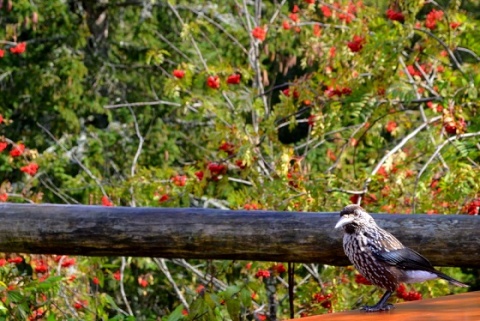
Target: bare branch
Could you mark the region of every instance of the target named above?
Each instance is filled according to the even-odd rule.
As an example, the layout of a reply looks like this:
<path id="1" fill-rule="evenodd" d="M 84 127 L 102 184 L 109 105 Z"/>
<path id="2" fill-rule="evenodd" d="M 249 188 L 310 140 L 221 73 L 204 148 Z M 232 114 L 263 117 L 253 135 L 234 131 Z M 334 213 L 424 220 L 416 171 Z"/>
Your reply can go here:
<path id="1" fill-rule="evenodd" d="M 104 108 L 107 109 L 113 109 L 127 107 L 140 107 L 144 106 L 165 105 L 169 105 L 179 107 L 183 106 L 181 104 L 167 101 L 163 101 L 159 100 L 161 101 L 144 102 L 130 103 L 126 103 L 109 105 L 105 105 Z"/>
<path id="2" fill-rule="evenodd" d="M 182 293 L 178 287 L 167 266 L 165 262 L 165 259 L 158 258 L 154 258 L 154 260 L 160 269 L 164 274 L 174 289 L 174 290 L 177 295 L 177 296 L 185 308 L 185 309 L 189 310 L 189 305 L 186 300 Z"/>
<path id="3" fill-rule="evenodd" d="M 87 174 L 92 179 L 93 179 L 101 191 L 104 196 L 108 196 L 103 186 L 97 177 L 72 153 L 71 157 Z M 68 152 L 68 149 L 61 144 L 54 136 L 49 130 L 39 123 L 37 121 L 37 126 L 39 126 L 50 138 L 54 140 L 56 144 L 60 147 L 66 152 Z"/>
<path id="4" fill-rule="evenodd" d="M 320 287 L 322 291 L 322 293 L 326 293 L 323 283 L 323 282 L 318 271 L 318 264 L 310 263 L 312 264 L 305 264 L 303 265 L 304 267 L 315 280 L 316 280 Z"/>
<path id="5" fill-rule="evenodd" d="M 199 277 L 203 282 L 207 284 L 211 281 L 213 285 L 219 289 L 219 290 L 224 291 L 227 287 L 227 285 L 223 282 L 219 280 L 211 275 L 207 273 L 204 273 L 199 270 L 187 262 L 186 260 L 182 259 L 172 259 L 171 262 L 180 266 L 181 266 L 190 271 Z"/>
<path id="6" fill-rule="evenodd" d="M 185 9 L 190 11 L 196 14 L 202 19 L 204 19 L 213 25 L 221 31 L 231 40 L 244 52 L 244 54 L 248 55 L 248 50 L 240 43 L 236 37 L 235 37 L 225 29 L 222 25 L 218 23 L 214 20 L 205 15 L 205 13 L 201 11 L 193 9 L 193 8 L 186 6 L 178 6 L 178 8 Z"/>
<path id="7" fill-rule="evenodd" d="M 417 176 L 414 189 L 414 195 L 415 195 L 418 185 L 420 179 L 422 175 L 431 163 L 433 160 L 441 151 L 447 144 L 459 139 L 480 136 L 480 132 L 475 132 L 477 133 L 467 133 L 451 137 L 446 140 L 439 145 L 437 147 L 435 151 L 420 170 Z M 415 197 L 413 197 L 412 205 L 412 209 L 413 213 L 415 213 L 416 205 Z"/>
<path id="8" fill-rule="evenodd" d="M 282 0 L 282 1 L 278 6 L 276 10 L 272 16 L 269 22 L 270 25 L 272 25 L 275 21 L 281 10 L 283 6 L 287 1 L 288 0 Z"/>
<path id="9" fill-rule="evenodd" d="M 437 116 L 422 124 L 409 134 L 403 138 L 401 142 L 398 144 L 391 150 L 378 162 L 376 166 L 372 171 L 369 177 L 364 184 L 364 190 L 367 191 L 369 185 L 373 178 L 381 167 L 385 162 L 387 160 L 394 154 L 402 148 L 408 141 L 414 137 L 421 131 L 429 124 L 433 123 L 441 119 L 441 116 Z"/>
<path id="10" fill-rule="evenodd" d="M 131 171 L 131 177 L 133 178 L 135 175 L 137 162 L 140 155 L 141 154 L 144 141 L 144 139 L 140 131 L 137 119 L 135 114 L 133 110 L 130 106 L 128 106 L 133 118 L 135 129 L 136 134 L 139 140 L 138 147 L 132 162 Z M 131 202 L 132 207 L 135 207 L 136 205 L 133 187 L 133 184 L 130 188 L 131 198 L 132 198 Z"/>
<path id="11" fill-rule="evenodd" d="M 189 38 L 196 52 L 204 67 L 204 70 L 208 72 L 208 66 L 204 58 L 202 53 L 199 48 L 194 38 L 190 35 L 189 34 Z M 185 23 L 181 17 L 177 10 L 171 3 L 167 1 L 167 4 L 170 9 L 175 15 L 182 25 L 185 25 Z"/>
<path id="12" fill-rule="evenodd" d="M 128 299 L 127 299 L 124 286 L 124 281 L 123 283 L 124 277 L 124 272 L 126 265 L 126 259 L 123 255 L 121 259 L 120 278 L 120 290 L 121 296 L 123 301 L 126 306 L 128 314 L 131 316 L 133 316 L 134 315 L 129 303 Z"/>
<path id="13" fill-rule="evenodd" d="M 328 189 L 327 192 L 339 192 L 349 194 L 357 195 L 361 195 L 365 194 L 367 190 L 355 191 L 357 190 L 347 190 L 339 188 L 330 188 L 332 189 Z"/>
<path id="14" fill-rule="evenodd" d="M 413 78 L 408 71 L 408 70 L 402 57 L 399 57 L 399 61 L 402 66 L 404 70 L 404 72 L 407 76 L 409 80 L 409 81 L 413 88 L 417 98 L 417 100 L 421 99 L 421 97 L 418 91 L 417 87 Z M 422 119 L 425 124 L 427 122 L 427 118 L 425 114 L 424 109 L 422 104 L 420 104 L 419 108 Z M 448 169 L 449 168 L 445 161 L 441 155 L 439 155 L 439 159 L 441 162 L 444 168 Z M 416 66 L 418 70 L 419 69 L 426 80 L 428 78 L 426 74 L 424 73 L 422 67 L 421 69 L 417 62 Z M 435 139 L 431 133 L 429 131 L 429 137 L 431 141 L 435 146 L 437 144 L 436 143 Z M 437 93 L 436 97 L 440 97 Z M 428 130 L 428 125 L 427 128 Z"/>
<path id="15" fill-rule="evenodd" d="M 9 197 L 19 198 L 31 204 L 34 204 L 34 202 L 23 195 L 22 194 L 12 193 L 6 193 L 8 196 Z"/>
<path id="16" fill-rule="evenodd" d="M 414 27 L 413 29 L 424 33 L 436 40 L 444 49 L 448 52 L 449 56 L 454 63 L 455 67 L 456 68 L 460 71 L 465 78 L 467 78 L 467 76 L 463 70 L 461 65 L 459 61 L 457 59 L 455 55 L 446 43 L 439 38 L 434 34 L 428 30 L 421 28 Z"/>

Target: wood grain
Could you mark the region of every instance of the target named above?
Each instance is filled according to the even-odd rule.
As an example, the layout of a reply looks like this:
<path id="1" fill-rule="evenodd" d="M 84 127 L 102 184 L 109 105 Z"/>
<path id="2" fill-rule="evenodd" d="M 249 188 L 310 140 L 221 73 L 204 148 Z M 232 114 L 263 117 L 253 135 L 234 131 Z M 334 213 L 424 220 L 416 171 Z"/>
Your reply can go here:
<path id="1" fill-rule="evenodd" d="M 338 213 L 277 212 L 269 211 L 230 211 L 194 208 L 144 208 L 58 205 L 39 205 L 2 203 L 0 207 L 0 252 L 10 252 L 99 256 L 143 256 L 173 258 L 225 259 L 244 260 L 310 262 L 335 265 L 349 265 L 342 248 L 342 232 L 333 228 L 338 218 Z M 374 216 L 378 224 L 391 232 L 407 245 L 425 255 L 435 266 L 448 266 L 480 267 L 480 217 L 461 215 L 406 215 L 380 214 Z"/>
<path id="2" fill-rule="evenodd" d="M 480 320 L 480 292 L 471 292 L 468 293 L 453 295 L 432 299 L 395 304 L 395 309 L 390 311 L 375 313 L 367 313 L 363 311 L 354 311 L 337 313 L 301 318 L 302 321 L 349 321 L 353 320 L 372 321 L 422 321 L 426 320 L 433 321 L 450 321 L 454 320 L 471 321 L 476 321 Z"/>

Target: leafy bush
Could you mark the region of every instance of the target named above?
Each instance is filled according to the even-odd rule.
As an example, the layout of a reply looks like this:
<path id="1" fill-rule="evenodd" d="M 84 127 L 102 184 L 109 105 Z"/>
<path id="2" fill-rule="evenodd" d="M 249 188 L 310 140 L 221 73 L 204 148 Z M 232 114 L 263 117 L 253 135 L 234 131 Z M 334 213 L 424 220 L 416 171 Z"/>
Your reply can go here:
<path id="1" fill-rule="evenodd" d="M 193 206 L 229 209 L 303 211 L 337 211 L 349 202 L 361 202 L 370 212 L 478 215 L 480 199 L 479 164 L 480 118 L 478 104 L 480 45 L 476 39 L 479 7 L 474 2 L 398 2 L 381 5 L 368 1 L 227 1 L 216 4 L 209 1 L 128 2 L 116 1 L 42 1 L 38 4 L 23 0 L 2 2 L 0 25 L 0 131 L 0 201 L 179 207 Z M 3 318 L 58 320 L 62 319 L 155 320 L 261 320 L 289 315 L 286 262 L 193 261 L 140 258 L 75 258 L 56 256 L 5 254 L 0 263 Z M 351 309 L 374 298 L 362 278 L 351 268 L 322 265 L 296 264 L 295 312 L 300 316 Z M 438 296 L 459 291 L 436 281 L 398 289 L 398 301 Z M 473 274 L 450 268 L 448 274 L 478 283 Z"/>

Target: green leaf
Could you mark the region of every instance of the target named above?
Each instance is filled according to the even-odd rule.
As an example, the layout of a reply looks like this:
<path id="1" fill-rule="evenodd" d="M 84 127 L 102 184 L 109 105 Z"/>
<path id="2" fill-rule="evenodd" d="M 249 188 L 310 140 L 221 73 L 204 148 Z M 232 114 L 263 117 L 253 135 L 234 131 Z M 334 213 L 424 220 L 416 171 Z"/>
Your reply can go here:
<path id="1" fill-rule="evenodd" d="M 165 320 L 168 321 L 176 321 L 180 320 L 184 318 L 184 316 L 182 313 L 184 309 L 184 306 L 182 305 L 180 305 L 175 308 L 175 310 L 167 317 L 169 318 Z"/>
<path id="2" fill-rule="evenodd" d="M 208 310 L 208 306 L 207 306 L 203 297 L 199 297 L 191 304 L 190 309 L 188 316 L 188 320 L 203 320 L 204 316 L 207 314 Z"/>
<path id="3" fill-rule="evenodd" d="M 230 316 L 233 321 L 239 321 L 240 319 L 240 301 L 237 299 L 229 299 L 231 300 L 226 300 L 226 302 L 227 310 Z"/>
<path id="4" fill-rule="evenodd" d="M 249 308 L 251 306 L 252 302 L 251 293 L 249 289 L 245 287 L 240 291 L 240 300 L 242 304 L 245 308 Z"/>
<path id="5" fill-rule="evenodd" d="M 24 300 L 24 296 L 18 291 L 8 291 L 7 294 L 7 298 L 9 302 L 16 303 L 20 302 Z"/>
<path id="6" fill-rule="evenodd" d="M 234 295 L 240 292 L 240 287 L 236 286 L 237 285 L 234 285 L 227 287 L 227 289 L 223 292 L 225 300 L 227 300 L 231 299 Z"/>
<path id="7" fill-rule="evenodd" d="M 56 321 L 57 320 L 54 314 L 50 314 L 47 319 L 47 321 Z"/>

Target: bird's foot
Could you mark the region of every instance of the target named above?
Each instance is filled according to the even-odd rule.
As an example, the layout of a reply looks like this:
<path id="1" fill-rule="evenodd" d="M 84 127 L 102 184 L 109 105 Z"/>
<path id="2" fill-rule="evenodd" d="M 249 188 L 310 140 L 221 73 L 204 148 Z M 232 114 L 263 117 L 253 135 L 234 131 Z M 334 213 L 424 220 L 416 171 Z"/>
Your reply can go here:
<path id="1" fill-rule="evenodd" d="M 388 311 L 394 308 L 394 305 L 392 304 L 387 304 L 389 303 L 382 305 L 366 306 L 364 306 L 360 309 L 366 312 L 375 312 L 384 311 Z"/>

